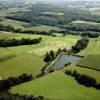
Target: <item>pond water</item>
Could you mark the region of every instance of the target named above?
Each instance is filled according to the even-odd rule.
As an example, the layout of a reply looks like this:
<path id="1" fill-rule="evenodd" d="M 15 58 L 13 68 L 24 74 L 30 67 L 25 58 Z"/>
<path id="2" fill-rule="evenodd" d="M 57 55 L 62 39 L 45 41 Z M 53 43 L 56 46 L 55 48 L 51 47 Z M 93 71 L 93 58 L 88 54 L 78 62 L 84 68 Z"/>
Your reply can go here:
<path id="1" fill-rule="evenodd" d="M 59 55 L 57 59 L 55 61 L 51 66 L 52 67 L 50 67 L 45 71 L 48 72 L 49 72 L 53 70 L 59 70 L 65 67 L 66 64 L 76 62 L 80 60 L 81 58 L 81 57 L 70 55 L 64 54 L 60 54 L 62 55 Z"/>

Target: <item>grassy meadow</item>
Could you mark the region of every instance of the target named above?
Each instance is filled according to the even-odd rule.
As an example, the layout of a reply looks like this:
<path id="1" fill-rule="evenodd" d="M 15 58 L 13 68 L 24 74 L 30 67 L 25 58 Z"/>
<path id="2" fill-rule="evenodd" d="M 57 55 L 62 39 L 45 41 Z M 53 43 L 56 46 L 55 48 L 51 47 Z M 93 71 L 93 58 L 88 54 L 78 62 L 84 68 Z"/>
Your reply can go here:
<path id="1" fill-rule="evenodd" d="M 17 39 L 26 38 L 31 38 L 31 39 L 42 37 L 42 39 L 41 43 L 34 45 L 27 45 L 19 46 L 4 48 L 0 48 L 0 50 L 4 53 L 0 54 L 0 58 L 6 57 L 5 58 L 9 57 L 9 59 L 4 59 L 4 61 L 1 61 L 0 64 L 0 74 L 5 78 L 12 76 L 17 76 L 24 73 L 29 73 L 35 75 L 39 73 L 40 73 L 40 72 L 42 68 L 45 64 L 43 60 L 44 56 L 44 54 L 48 51 L 53 50 L 55 51 L 59 49 L 60 48 L 65 48 L 69 49 L 71 46 L 77 42 L 77 40 L 81 38 L 80 36 L 73 36 L 69 35 L 65 37 L 61 36 L 57 37 L 46 36 L 42 35 L 35 35 L 21 34 L 17 34 L 6 32 L 7 33 L 0 32 L 1 38 L 9 38 L 9 39 L 13 38 Z M 10 58 L 11 54 L 15 55 L 13 56 L 15 57 Z M 38 62 L 40 63 L 37 63 Z"/>
<path id="2" fill-rule="evenodd" d="M 0 24 L 5 25 L 5 26 L 10 25 L 14 27 L 16 29 L 17 28 L 21 28 L 23 30 L 27 30 L 40 31 L 46 31 L 47 32 L 51 30 L 58 30 L 56 31 L 64 30 L 57 27 L 46 25 L 42 25 L 30 26 L 30 24 L 25 22 L 18 21 L 9 19 L 2 19 L 1 21 L 0 19 Z"/>
<path id="3" fill-rule="evenodd" d="M 87 49 L 85 52 L 86 57 L 82 59 L 79 63 L 80 66 L 92 68 L 98 70 L 100 70 L 100 38 L 94 40 L 90 40 L 90 45 L 89 43 L 90 47 L 90 50 Z M 84 52 L 83 50 L 82 53 Z M 89 48 L 89 47 L 88 46 L 88 48 Z M 81 55 L 81 52 L 80 53 Z"/>
<path id="4" fill-rule="evenodd" d="M 78 84 L 74 79 L 74 78 L 71 77 L 66 75 L 62 72 L 58 71 L 60 72 L 55 72 L 39 79 L 37 79 L 27 83 L 25 83 L 21 85 L 16 86 L 11 89 L 11 92 L 16 93 L 25 94 L 29 94 L 27 95 L 33 94 L 37 96 L 37 95 L 41 95 L 45 97 L 48 100 L 81 100 L 79 99 L 84 100 L 84 99 L 87 100 L 99 100 L 100 98 L 100 91 L 93 88 L 88 88 Z"/>
<path id="5" fill-rule="evenodd" d="M 48 36 L 42 35 L 35 35 L 29 34 L 31 35 L 25 34 L 16 34 L 8 32 L 0 32 L 0 37 L 3 38 L 7 38 L 11 39 L 13 38 L 17 39 L 26 38 L 30 38 L 32 39 L 42 37 L 42 41 L 38 44 L 34 45 L 27 45 L 19 46 L 4 48 L 0 48 L 1 51 L 0 52 L 4 52 L 1 54 L 0 53 L 0 57 L 3 57 L 8 58 L 5 56 L 9 55 L 14 54 L 14 57 L 6 59 L 7 60 L 1 61 L 0 62 L 0 73 L 1 79 L 3 78 L 7 78 L 12 76 L 16 76 L 20 75 L 24 73 L 32 74 L 34 76 L 40 73 L 42 68 L 45 64 L 45 63 L 43 60 L 44 54 L 48 51 L 52 50 L 56 51 L 57 50 L 60 48 L 64 48 L 71 49 L 69 48 L 77 42 L 77 40 L 78 40 L 82 38 L 81 36 L 71 35 L 67 35 L 64 37 L 62 37 L 64 36 L 57 33 L 54 34 L 57 34 L 57 37 Z M 83 74 L 90 76 L 96 79 L 97 82 L 100 83 L 100 72 L 92 69 L 76 66 L 77 63 L 74 63 L 60 71 L 56 71 L 54 72 L 55 73 L 49 74 L 41 78 L 35 79 L 29 82 L 23 83 L 25 84 L 18 85 L 12 88 L 10 91 L 13 93 L 25 94 L 30 95 L 32 94 L 36 96 L 40 95 L 44 96 L 47 100 L 81 100 L 79 99 L 86 100 L 95 100 L 93 99 L 99 100 L 100 96 L 100 91 L 95 89 L 96 88 L 89 88 L 82 85 L 81 85 L 75 81 L 75 79 L 71 77 L 64 74 L 65 70 L 75 70 L 80 73 Z M 100 52 L 99 53 L 100 47 L 100 38 L 96 39 L 89 39 L 90 41 L 87 48 L 86 48 L 76 55 L 85 56 L 83 59 L 78 62 L 78 64 L 88 65 L 87 64 L 87 63 L 91 65 L 95 66 L 97 65 L 97 61 L 99 66 L 100 62 L 99 64 L 99 58 L 97 58 L 97 56 L 94 56 L 95 55 L 99 55 L 98 56 L 99 57 Z M 88 57 L 91 55 L 93 55 L 93 58 L 95 60 L 90 60 L 92 59 Z M 94 68 L 98 68 L 100 67 L 96 67 Z"/>

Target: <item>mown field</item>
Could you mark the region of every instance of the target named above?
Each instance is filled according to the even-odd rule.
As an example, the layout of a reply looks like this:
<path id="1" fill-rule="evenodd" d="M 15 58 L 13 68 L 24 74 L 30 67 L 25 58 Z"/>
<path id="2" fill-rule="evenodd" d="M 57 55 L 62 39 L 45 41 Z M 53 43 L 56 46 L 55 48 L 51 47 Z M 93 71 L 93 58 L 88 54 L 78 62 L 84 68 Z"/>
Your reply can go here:
<path id="1" fill-rule="evenodd" d="M 34 80 L 30 82 L 17 86 L 11 89 L 11 92 L 15 93 L 26 94 L 30 95 L 31 94 L 38 95 L 42 95 L 46 98 L 48 99 L 46 100 L 85 100 L 83 99 L 88 100 L 99 100 L 100 98 L 100 91 L 93 88 L 88 88 L 78 84 L 74 79 L 74 78 L 71 77 L 66 75 L 62 72 L 55 72 L 39 79 Z"/>
<path id="2" fill-rule="evenodd" d="M 42 35 L 35 35 L 19 34 L 9 33 L 5 32 L 7 33 L 0 32 L 1 38 L 5 38 L 5 36 L 10 39 L 11 38 L 19 39 L 24 38 L 35 38 L 42 37 L 42 40 L 40 44 L 32 45 L 27 45 L 12 47 L 5 48 L 1 48 L 3 53 L 2 54 L 1 56 L 0 54 L 0 58 L 1 58 L 5 57 L 4 61 L 0 62 L 0 74 L 5 78 L 12 76 L 17 76 L 24 73 L 29 73 L 35 75 L 39 73 L 40 73 L 40 72 L 42 68 L 45 64 L 43 60 L 44 56 L 44 54 L 48 51 L 53 50 L 55 51 L 59 49 L 59 48 L 63 48 L 65 47 L 69 49 L 73 44 L 75 44 L 78 39 L 82 37 L 78 36 L 73 36 L 69 35 L 65 37 L 61 36 L 57 37 L 46 36 Z M 6 55 L 10 55 L 10 57 L 13 52 L 14 56 L 14 57 L 8 59 L 8 56 Z"/>

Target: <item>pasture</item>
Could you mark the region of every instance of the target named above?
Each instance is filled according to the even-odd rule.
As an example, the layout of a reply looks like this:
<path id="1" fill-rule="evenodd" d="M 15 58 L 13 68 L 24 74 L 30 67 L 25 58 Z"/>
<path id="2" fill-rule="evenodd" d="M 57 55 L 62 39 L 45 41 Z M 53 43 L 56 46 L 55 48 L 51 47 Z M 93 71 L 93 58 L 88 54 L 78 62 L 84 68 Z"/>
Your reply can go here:
<path id="1" fill-rule="evenodd" d="M 14 56 L 15 54 L 11 51 L 8 49 L 4 48 L 0 48 L 0 61 L 3 61 L 8 59 Z"/>
<path id="2" fill-rule="evenodd" d="M 99 38 L 95 40 L 91 40 L 90 43 L 91 47 L 90 45 L 91 48 L 89 50 L 85 51 L 86 53 L 85 52 L 86 56 L 77 64 L 84 67 L 92 68 L 98 70 L 100 70 L 100 38 Z M 88 47 L 89 49 L 89 46 Z"/>
<path id="3" fill-rule="evenodd" d="M 88 88 L 78 84 L 74 79 L 74 78 L 71 77 L 66 75 L 62 72 L 58 71 L 60 72 L 55 72 L 39 79 L 34 80 L 30 82 L 25 83 L 21 85 L 16 86 L 11 89 L 11 92 L 16 93 L 25 94 L 29 94 L 27 95 L 33 94 L 37 96 L 37 95 L 41 95 L 45 97 L 46 98 L 48 99 L 46 100 L 81 100 L 79 99 L 84 100 L 84 99 L 87 100 L 96 100 L 94 99 L 98 100 L 100 99 L 99 90 L 97 90 L 93 88 Z"/>
<path id="4" fill-rule="evenodd" d="M 12 58 L 2 62 L 0 62 L 0 74 L 4 77 L 2 78 L 7 78 L 13 76 L 18 76 L 24 73 L 33 74 L 34 75 L 39 74 L 42 68 L 45 64 L 43 60 L 39 57 L 35 55 L 25 54 L 23 55 L 22 55 L 15 57 Z M 38 62 L 40 63 L 37 63 Z"/>
<path id="5" fill-rule="evenodd" d="M 15 55 L 13 58 L 10 58 L 2 62 L 0 62 L 0 74 L 5 78 L 12 76 L 17 76 L 24 73 L 30 73 L 34 75 L 35 75 L 40 72 L 42 68 L 45 64 L 43 60 L 44 54 L 48 51 L 53 50 L 55 51 L 59 49 L 60 48 L 64 48 L 64 47 L 68 49 L 74 44 L 75 44 L 77 40 L 81 38 L 80 36 L 75 36 L 69 35 L 65 37 L 61 36 L 62 37 L 54 37 L 42 35 L 36 35 L 20 34 L 8 33 L 10 32 L 4 34 L 5 33 L 1 32 L 1 36 L 3 34 L 3 36 L 1 37 L 5 38 L 5 37 L 10 39 L 11 38 L 19 39 L 24 38 L 33 38 L 33 39 L 35 38 L 42 37 L 42 41 L 38 44 L 34 45 L 27 45 L 19 46 L 4 48 L 2 48 L 2 49 L 4 53 L 4 50 L 3 49 L 6 49 L 9 55 L 9 51 Z M 7 57 L 7 53 L 1 55 L 3 56 L 1 57 L 5 57 L 5 54 Z M 38 62 L 40 63 L 37 63 Z"/>
<path id="6" fill-rule="evenodd" d="M 0 24 L 5 25 L 5 26 L 10 25 L 14 27 L 16 29 L 17 28 L 21 28 L 23 30 L 27 30 L 40 31 L 40 32 L 43 31 L 50 32 L 48 31 L 54 30 L 59 31 L 64 29 L 59 29 L 61 28 L 57 27 L 46 25 L 40 25 L 32 26 L 28 23 L 23 22 L 9 19 L 2 19 L 1 21 L 0 19 Z"/>

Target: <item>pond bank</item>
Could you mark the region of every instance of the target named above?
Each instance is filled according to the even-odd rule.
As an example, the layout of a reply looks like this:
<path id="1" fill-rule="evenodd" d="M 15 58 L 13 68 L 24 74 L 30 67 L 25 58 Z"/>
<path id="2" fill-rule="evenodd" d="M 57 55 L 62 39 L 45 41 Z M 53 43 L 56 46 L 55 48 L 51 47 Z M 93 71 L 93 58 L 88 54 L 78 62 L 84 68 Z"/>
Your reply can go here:
<path id="1" fill-rule="evenodd" d="M 83 56 L 73 55 L 65 53 L 62 53 L 59 55 L 58 56 L 52 63 L 48 68 L 47 66 L 47 70 L 46 68 L 45 73 L 48 73 L 55 70 L 59 70 L 65 67 L 67 67 L 67 65 L 71 64 L 71 63 L 79 61 Z"/>

